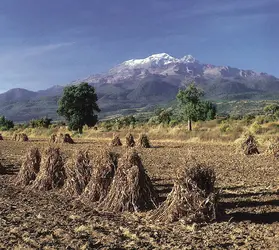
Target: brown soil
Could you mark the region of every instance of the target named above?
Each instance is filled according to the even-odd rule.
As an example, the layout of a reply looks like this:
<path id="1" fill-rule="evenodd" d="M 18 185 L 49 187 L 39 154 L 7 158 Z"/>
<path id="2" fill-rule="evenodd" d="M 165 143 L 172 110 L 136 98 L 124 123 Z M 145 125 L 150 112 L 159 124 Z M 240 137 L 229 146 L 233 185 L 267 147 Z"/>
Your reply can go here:
<path id="1" fill-rule="evenodd" d="M 22 158 L 30 147 L 36 146 L 42 149 L 48 145 L 48 140 L 31 140 L 28 144 L 11 141 L 0 141 L 0 161 L 6 170 L 4 175 L 0 175 L 0 249 L 278 249 L 279 243 L 279 162 L 271 156 L 262 154 L 249 156 L 235 153 L 235 146 L 214 144 L 166 142 L 152 141 L 154 147 L 150 149 L 138 149 L 141 157 L 154 186 L 158 189 L 162 202 L 171 190 L 175 172 L 183 166 L 184 158 L 189 152 L 215 169 L 217 176 L 217 186 L 220 191 L 220 207 L 226 212 L 215 223 L 186 225 L 180 222 L 167 224 L 151 221 L 148 213 L 109 213 L 96 211 L 94 206 L 87 206 L 59 191 L 51 191 L 47 192 L 30 190 L 14 185 L 14 180 L 22 162 Z M 76 149 L 98 152 L 102 150 L 106 142 L 78 140 L 76 145 L 63 145 L 62 149 L 70 158 Z M 122 148 L 115 148 L 116 152 L 123 154 L 126 150 Z"/>

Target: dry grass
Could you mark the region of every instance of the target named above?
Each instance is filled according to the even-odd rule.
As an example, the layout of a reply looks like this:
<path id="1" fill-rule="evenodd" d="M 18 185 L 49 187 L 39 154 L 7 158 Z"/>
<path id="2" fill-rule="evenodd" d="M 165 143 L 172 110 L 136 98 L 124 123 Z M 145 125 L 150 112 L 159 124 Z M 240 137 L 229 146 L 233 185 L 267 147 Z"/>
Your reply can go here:
<path id="1" fill-rule="evenodd" d="M 81 195 L 84 190 L 89 182 L 91 177 L 92 170 L 92 166 L 88 152 L 78 151 L 75 156 L 73 160 L 67 163 L 66 168 L 66 177 L 67 177 L 65 185 L 65 192 L 73 196 Z"/>
<path id="2" fill-rule="evenodd" d="M 40 169 L 41 159 L 41 155 L 38 148 L 34 147 L 29 150 L 28 151 L 25 157 L 22 165 L 16 179 L 16 184 L 19 185 L 24 185 L 24 186 L 32 184 L 33 181 L 35 180 L 38 173 Z"/>
<path id="3" fill-rule="evenodd" d="M 118 166 L 109 191 L 107 195 L 103 201 L 98 205 L 99 209 L 107 211 L 116 212 L 120 212 L 127 211 L 134 212 L 145 211 L 157 207 L 158 202 L 158 198 L 150 179 L 146 173 L 141 160 L 138 154 L 134 152 L 127 152 L 124 156 L 119 159 Z"/>
<path id="4" fill-rule="evenodd" d="M 180 172 L 174 183 L 174 187 L 164 203 L 153 213 L 152 218 L 153 218 L 162 222 L 172 222 L 182 220 L 186 223 L 201 222 L 216 220 L 217 208 L 217 195 L 215 194 L 214 185 L 216 178 L 215 173 L 213 169 L 198 163 L 192 159 L 187 164 L 186 168 Z"/>
<path id="5" fill-rule="evenodd" d="M 118 161 L 118 157 L 119 156 L 114 153 L 107 150 L 105 150 L 98 155 L 97 154 L 95 159 L 95 163 L 93 167 L 91 179 L 82 195 L 81 199 L 86 203 L 93 203 L 98 201 L 102 201 L 106 196 L 108 192 L 114 176 L 117 167 Z"/>
<path id="6" fill-rule="evenodd" d="M 65 166 L 65 160 L 59 148 L 55 148 L 49 147 L 45 152 L 42 159 L 42 164 L 39 172 L 36 179 L 35 180 L 32 185 L 32 188 L 40 190 L 47 191 L 53 189 L 58 189 L 62 188 L 64 184 L 66 179 Z"/>

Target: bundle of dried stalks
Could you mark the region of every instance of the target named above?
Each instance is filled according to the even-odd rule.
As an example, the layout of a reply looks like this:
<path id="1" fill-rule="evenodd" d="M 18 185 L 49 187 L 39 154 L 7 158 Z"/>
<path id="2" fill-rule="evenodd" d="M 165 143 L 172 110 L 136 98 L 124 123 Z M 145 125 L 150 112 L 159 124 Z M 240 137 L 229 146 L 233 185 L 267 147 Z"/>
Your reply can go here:
<path id="1" fill-rule="evenodd" d="M 84 152 L 82 151 L 78 151 L 73 160 L 66 165 L 66 175 L 67 177 L 65 185 L 65 192 L 73 196 L 79 195 L 82 193 L 89 182 L 91 177 L 92 167 L 88 151 Z"/>
<path id="2" fill-rule="evenodd" d="M 5 168 L 0 162 L 0 174 L 5 174 L 6 173 Z"/>
<path id="3" fill-rule="evenodd" d="M 70 135 L 68 134 L 64 134 L 61 133 L 57 134 L 52 134 L 50 138 L 50 143 L 65 143 L 74 144 L 74 142 Z"/>
<path id="4" fill-rule="evenodd" d="M 15 134 L 14 134 L 12 139 L 15 141 L 21 142 L 25 142 L 29 140 L 27 135 L 24 133 L 17 133 Z"/>
<path id="5" fill-rule="evenodd" d="M 210 221 L 216 219 L 217 207 L 217 196 L 214 190 L 214 184 L 216 179 L 214 170 L 210 168 L 197 163 L 195 160 L 188 163 L 187 169 L 181 172 L 178 177 L 171 192 L 164 203 L 156 210 L 152 214 L 152 218 L 164 222 L 172 222 L 180 220 L 188 223 Z"/>
<path id="6" fill-rule="evenodd" d="M 118 166 L 109 191 L 107 195 L 103 201 L 99 204 L 98 208 L 105 211 L 115 212 L 132 211 L 145 211 L 157 207 L 158 201 L 158 197 L 155 191 L 150 179 L 146 173 L 139 156 L 136 152 L 127 152 L 119 161 Z"/>
<path id="7" fill-rule="evenodd" d="M 0 140 L 4 140 L 2 135 L 0 133 Z"/>
<path id="8" fill-rule="evenodd" d="M 43 190 L 45 191 L 57 188 L 62 188 L 65 182 L 66 177 L 65 170 L 65 160 L 59 148 L 55 148 L 49 147 L 45 152 L 42 159 L 43 159 L 42 162 L 40 170 L 35 180 L 32 185 L 33 189 Z"/>
<path id="9" fill-rule="evenodd" d="M 134 147 L 135 145 L 135 141 L 133 135 L 130 133 L 129 132 L 126 136 L 126 146 L 129 147 Z"/>
<path id="10" fill-rule="evenodd" d="M 85 189 L 84 193 L 82 195 L 82 200 L 85 202 L 93 202 L 102 201 L 106 196 L 108 192 L 114 176 L 117 166 L 118 159 L 118 155 L 112 152 L 106 150 L 96 157 L 96 161 L 94 165 L 90 181 Z"/>
<path id="11" fill-rule="evenodd" d="M 145 134 L 140 134 L 138 141 L 139 143 L 137 144 L 141 146 L 139 147 L 146 148 L 151 148 L 151 146 L 147 135 Z"/>
<path id="12" fill-rule="evenodd" d="M 120 139 L 119 135 L 115 134 L 113 134 L 113 138 L 111 142 L 111 146 L 122 146 L 122 143 Z"/>
<path id="13" fill-rule="evenodd" d="M 16 179 L 16 184 L 21 185 L 30 185 L 35 180 L 38 173 L 40 169 L 41 159 L 41 155 L 38 148 L 31 148 L 27 153 L 24 160 Z"/>
<path id="14" fill-rule="evenodd" d="M 273 138 L 273 139 L 269 141 L 268 149 L 266 151 L 267 155 L 268 154 L 274 155 L 275 158 L 279 158 L 279 137 L 277 137 Z"/>
<path id="15" fill-rule="evenodd" d="M 254 136 L 252 135 L 248 135 L 243 142 L 241 146 L 243 151 L 244 151 L 244 154 L 247 155 L 259 154 L 258 148 L 257 147 L 257 143 Z"/>

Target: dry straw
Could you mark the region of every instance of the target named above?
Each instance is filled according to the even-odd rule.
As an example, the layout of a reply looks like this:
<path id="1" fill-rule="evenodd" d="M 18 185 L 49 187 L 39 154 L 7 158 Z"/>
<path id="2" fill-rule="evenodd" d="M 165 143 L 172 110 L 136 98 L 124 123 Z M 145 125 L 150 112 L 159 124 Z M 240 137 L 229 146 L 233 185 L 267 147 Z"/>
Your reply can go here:
<path id="1" fill-rule="evenodd" d="M 151 148 L 151 146 L 147 135 L 145 134 L 140 134 L 138 141 L 138 145 L 143 148 Z"/>
<path id="2" fill-rule="evenodd" d="M 242 150 L 243 150 L 245 155 L 248 155 L 259 154 L 258 148 L 257 147 L 257 143 L 254 136 L 252 135 L 247 135 L 242 143 L 241 148 L 242 146 Z"/>
<path id="3" fill-rule="evenodd" d="M 62 188 L 64 184 L 66 179 L 65 168 L 65 160 L 59 148 L 53 148 L 51 147 L 46 150 L 42 159 L 42 162 L 41 167 L 36 179 L 35 180 L 32 185 L 33 189 L 43 190 L 45 191 L 58 188 Z"/>
<path id="4" fill-rule="evenodd" d="M 156 208 L 158 203 L 158 199 L 157 194 L 154 189 L 150 179 L 146 173 L 139 156 L 136 152 L 127 152 L 123 157 L 119 159 L 118 166 L 109 191 L 107 195 L 103 201 L 99 204 L 98 208 L 105 211 L 116 212 L 130 211 L 131 212 L 145 211 L 151 209 Z"/>
<path id="5" fill-rule="evenodd" d="M 76 195 L 80 195 L 82 193 L 89 182 L 91 177 L 92 167 L 88 151 L 82 152 L 84 151 L 78 151 L 74 157 L 74 160 L 71 161 L 67 164 L 66 169 L 66 177 L 67 177 L 65 185 L 65 191 L 71 195 L 76 196 Z"/>
<path id="6" fill-rule="evenodd" d="M 41 159 L 41 155 L 38 148 L 31 148 L 27 153 L 25 157 L 19 172 L 16 179 L 16 183 L 20 185 L 29 185 L 35 180 L 38 173 L 40 169 Z"/>
<path id="7" fill-rule="evenodd" d="M 4 167 L 0 162 L 0 174 L 5 174 L 6 172 Z"/>
<path id="8" fill-rule="evenodd" d="M 188 223 L 210 221 L 216 219 L 217 207 L 217 196 L 214 190 L 214 184 L 216 179 L 214 170 L 201 164 L 200 165 L 193 159 L 187 163 L 187 168 L 180 172 L 177 179 L 174 183 L 174 187 L 164 203 L 162 203 L 160 207 L 152 213 L 152 218 L 164 222 L 172 222 L 180 220 Z"/>
<path id="9" fill-rule="evenodd" d="M 268 149 L 266 151 L 267 154 L 271 154 L 274 155 L 275 158 L 279 158 L 279 137 L 276 137 L 271 140 L 270 141 L 268 147 Z"/>
<path id="10" fill-rule="evenodd" d="M 135 141 L 133 135 L 130 133 L 127 134 L 125 140 L 126 138 L 126 146 L 129 147 L 134 147 L 135 145 Z"/>
<path id="11" fill-rule="evenodd" d="M 30 141 L 29 140 L 28 136 L 24 133 L 18 133 L 14 134 L 14 135 L 12 139 L 15 141 L 22 142 Z"/>
<path id="12" fill-rule="evenodd" d="M 122 143 L 120 139 L 119 135 L 115 134 L 113 134 L 113 138 L 111 142 L 111 146 L 122 146 Z"/>
<path id="13" fill-rule="evenodd" d="M 84 202 L 89 203 L 100 201 L 102 201 L 106 196 L 108 192 L 114 176 L 117 166 L 118 157 L 119 156 L 114 153 L 107 150 L 104 150 L 101 154 L 96 156 L 96 160 L 92 171 L 91 179 L 81 197 Z"/>
<path id="14" fill-rule="evenodd" d="M 57 134 L 52 134 L 50 138 L 50 143 L 65 143 L 74 144 L 74 142 L 70 135 L 68 134 L 64 134 L 61 133 Z"/>

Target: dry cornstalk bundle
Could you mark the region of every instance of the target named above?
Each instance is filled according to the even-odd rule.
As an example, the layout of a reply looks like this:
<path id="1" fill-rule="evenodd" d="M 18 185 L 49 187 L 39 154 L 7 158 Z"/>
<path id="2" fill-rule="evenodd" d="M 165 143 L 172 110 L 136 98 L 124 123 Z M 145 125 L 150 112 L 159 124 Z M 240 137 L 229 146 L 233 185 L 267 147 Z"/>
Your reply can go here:
<path id="1" fill-rule="evenodd" d="M 152 213 L 152 218 L 164 222 L 172 222 L 180 220 L 188 223 L 210 221 L 216 219 L 217 205 L 217 196 L 214 190 L 214 184 L 216 179 L 214 170 L 199 164 L 194 161 L 190 164 L 190 167 L 181 172 L 174 184 L 174 187 L 164 203 L 162 203 L 160 207 Z"/>
<path id="2" fill-rule="evenodd" d="M 52 134 L 50 138 L 50 143 L 65 143 L 74 144 L 74 142 L 70 135 L 68 134 L 64 134 L 61 133 L 57 134 Z"/>
<path id="3" fill-rule="evenodd" d="M 2 135 L 0 133 L 0 140 L 4 140 Z"/>
<path id="4" fill-rule="evenodd" d="M 74 195 L 79 195 L 82 193 L 89 182 L 91 177 L 92 167 L 88 152 L 79 151 L 75 156 L 73 161 L 67 164 L 66 171 L 66 175 L 67 177 L 65 185 L 65 191 L 71 195 L 76 196 Z"/>
<path id="5" fill-rule="evenodd" d="M 111 142 L 111 146 L 122 146 L 122 143 L 120 139 L 119 135 L 115 134 L 113 134 L 113 138 Z"/>
<path id="6" fill-rule="evenodd" d="M 24 133 L 17 133 L 15 134 L 14 134 L 12 139 L 15 141 L 21 142 L 25 142 L 29 140 L 28 136 Z"/>
<path id="7" fill-rule="evenodd" d="M 6 172 L 4 167 L 0 162 L 0 174 L 5 174 Z"/>
<path id="8" fill-rule="evenodd" d="M 107 195 L 103 201 L 98 205 L 99 209 L 106 211 L 115 212 L 119 212 L 128 211 L 132 212 L 145 211 L 151 209 L 156 208 L 158 203 L 158 197 L 155 191 L 150 179 L 146 173 L 139 156 L 136 152 L 127 152 L 119 161 L 118 166 L 109 191 Z"/>
<path id="9" fill-rule="evenodd" d="M 274 155 L 275 158 L 279 158 L 279 137 L 275 137 L 277 138 L 272 139 L 269 144 L 268 149 L 266 151 L 267 154 L 271 154 Z"/>
<path id="10" fill-rule="evenodd" d="M 129 132 L 126 136 L 126 146 L 129 147 L 134 147 L 135 145 L 135 141 L 133 135 L 130 133 Z"/>
<path id="11" fill-rule="evenodd" d="M 257 147 L 257 143 L 253 135 L 248 135 L 243 142 L 241 146 L 243 151 L 244 151 L 244 154 L 247 155 L 259 154 L 258 148 Z"/>
<path id="12" fill-rule="evenodd" d="M 41 159 L 41 155 L 38 148 L 31 148 L 27 153 L 24 160 L 16 179 L 16 184 L 23 185 L 30 185 L 35 180 L 38 173 L 40 169 Z"/>
<path id="13" fill-rule="evenodd" d="M 96 162 L 93 168 L 92 172 L 91 179 L 82 195 L 82 200 L 86 202 L 95 202 L 103 200 L 106 196 L 108 192 L 114 176 L 117 167 L 118 155 L 112 152 L 105 150 L 97 157 Z"/>
<path id="14" fill-rule="evenodd" d="M 65 182 L 66 177 L 65 170 L 65 161 L 63 156 L 59 148 L 55 148 L 49 147 L 45 152 L 42 159 L 42 162 L 40 170 L 35 180 L 32 185 L 33 189 L 43 190 L 45 191 L 57 188 L 62 188 Z"/>
<path id="15" fill-rule="evenodd" d="M 138 143 L 140 147 L 145 148 L 151 148 L 151 146 L 147 135 L 145 134 L 140 134 L 139 139 L 138 138 L 139 143 Z"/>

